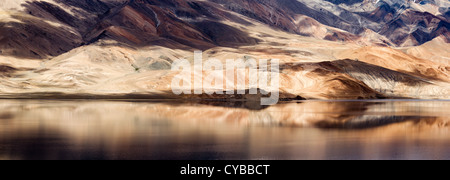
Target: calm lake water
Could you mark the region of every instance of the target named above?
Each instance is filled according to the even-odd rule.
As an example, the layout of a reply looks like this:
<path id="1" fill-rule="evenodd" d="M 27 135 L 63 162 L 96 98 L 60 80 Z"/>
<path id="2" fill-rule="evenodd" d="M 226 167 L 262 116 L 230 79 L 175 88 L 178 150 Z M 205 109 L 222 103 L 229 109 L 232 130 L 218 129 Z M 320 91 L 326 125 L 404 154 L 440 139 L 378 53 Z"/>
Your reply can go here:
<path id="1" fill-rule="evenodd" d="M 450 101 L 308 101 L 284 104 L 268 107 L 260 107 L 253 103 L 234 102 L 225 104 L 221 103 L 131 102 L 109 101 L 60 101 L 0 100 L 0 159 L 162 159 L 189 160 L 204 159 L 208 160 L 223 159 L 231 160 L 242 159 L 417 159 L 450 159 Z"/>

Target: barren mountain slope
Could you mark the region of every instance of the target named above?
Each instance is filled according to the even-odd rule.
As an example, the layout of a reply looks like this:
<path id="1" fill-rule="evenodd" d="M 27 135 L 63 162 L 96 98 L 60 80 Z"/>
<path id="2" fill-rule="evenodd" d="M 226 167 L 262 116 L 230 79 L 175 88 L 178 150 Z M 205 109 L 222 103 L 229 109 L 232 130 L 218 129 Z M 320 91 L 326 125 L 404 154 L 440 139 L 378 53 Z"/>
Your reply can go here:
<path id="1" fill-rule="evenodd" d="M 444 36 L 441 36 L 437 38 L 420 46 L 410 47 L 407 51 L 408 54 L 424 59 L 440 63 L 445 64 L 450 67 L 450 40 L 449 38 Z"/>
<path id="2" fill-rule="evenodd" d="M 171 80 L 180 72 L 170 71 L 172 63 L 180 58 L 193 62 L 193 50 L 204 50 L 203 59 L 216 58 L 224 63 L 228 59 L 281 59 L 280 83 L 281 99 L 361 99 L 384 98 L 450 98 L 450 73 L 448 47 L 448 20 L 441 13 L 427 13 L 426 7 L 419 11 L 417 7 L 406 8 L 392 2 L 355 1 L 344 4 L 333 1 L 294 1 L 256 0 L 232 1 L 212 0 L 208 1 L 154 0 L 91 0 L 77 1 L 73 0 L 19 1 L 1 0 L 0 14 L 0 97 L 7 98 L 34 97 L 79 97 L 100 98 L 104 97 L 127 98 L 139 97 L 154 98 L 253 98 L 220 95 L 174 96 L 171 89 Z M 425 43 L 421 46 L 402 48 L 395 48 L 396 45 L 415 45 Z M 204 71 L 205 76 L 220 72 Z M 433 7 L 442 1 L 434 1 Z M 367 7 L 358 10 L 358 6 Z"/>
<path id="3" fill-rule="evenodd" d="M 0 30 L 3 37 L 0 44 L 4 54 L 22 57 L 41 58 L 58 55 L 77 47 L 95 42 L 100 39 L 111 39 L 134 46 L 160 45 L 172 48 L 186 48 L 191 47 L 204 50 L 216 46 L 233 47 L 243 45 L 252 45 L 257 43 L 259 39 L 251 38 L 241 31 L 220 22 L 226 20 L 249 26 L 256 21 L 285 31 L 327 40 L 352 42 L 359 41 L 361 36 L 366 43 L 368 38 L 374 45 L 392 46 L 408 46 L 422 44 L 441 35 L 448 36 L 449 21 L 445 16 L 417 10 L 410 4 L 417 4 L 409 1 L 402 5 L 397 2 L 380 2 L 364 1 L 360 6 L 367 7 L 372 6 L 377 8 L 353 8 L 359 4 L 354 4 L 349 7 L 333 1 L 287 0 L 282 1 L 270 0 L 256 1 L 252 0 L 236 1 L 211 0 L 207 1 L 192 0 L 188 1 L 174 0 L 88 0 L 84 1 L 66 0 L 39 0 L 23 1 L 1 0 L 2 18 L 0 22 Z M 450 7 L 447 3 L 432 2 L 433 6 L 440 4 L 440 10 Z M 367 34 L 368 29 L 387 38 Z M 241 15 L 251 19 L 244 20 Z"/>

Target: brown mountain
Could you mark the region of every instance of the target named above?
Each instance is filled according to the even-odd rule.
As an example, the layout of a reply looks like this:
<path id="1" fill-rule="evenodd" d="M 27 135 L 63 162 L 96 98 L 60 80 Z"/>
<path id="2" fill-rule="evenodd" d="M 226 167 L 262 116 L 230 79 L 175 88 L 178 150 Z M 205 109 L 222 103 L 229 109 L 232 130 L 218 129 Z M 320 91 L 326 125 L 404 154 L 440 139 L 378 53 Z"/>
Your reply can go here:
<path id="1" fill-rule="evenodd" d="M 258 38 L 252 38 L 240 30 L 221 22 L 230 21 L 248 26 L 256 21 L 287 32 L 329 40 L 353 42 L 360 40 L 367 28 L 386 37 L 392 42 L 380 41 L 375 44 L 386 46 L 392 45 L 403 46 L 420 45 L 441 35 L 448 37 L 449 33 L 449 21 L 445 18 L 436 16 L 427 12 L 419 12 L 413 9 L 397 8 L 385 3 L 372 11 L 364 12 L 354 12 L 347 10 L 328 2 L 321 8 L 313 8 L 309 1 L 286 0 L 282 1 L 270 0 L 222 0 L 200 1 L 162 0 L 111 0 L 107 1 L 91 0 L 78 1 L 72 0 L 57 0 L 53 1 L 27 1 L 20 5 L 23 9 L 21 14 L 12 14 L 10 18 L 26 23 L 10 22 L 0 24 L 0 31 L 3 37 L 0 44 L 3 54 L 27 57 L 42 58 L 61 54 L 79 46 L 96 42 L 100 39 L 112 39 L 133 46 L 160 45 L 173 48 L 184 48 L 191 47 L 204 50 L 217 46 L 233 47 L 243 45 L 252 45 L 259 42 Z M 335 13 L 327 10 L 331 8 L 336 8 L 339 16 Z M 57 23 L 61 25 L 56 27 L 48 23 Z M 247 21 L 243 19 L 241 15 L 247 17 Z M 375 42 L 378 38 L 370 40 Z M 356 1 L 349 4 L 360 2 Z"/>
<path id="2" fill-rule="evenodd" d="M 281 74 L 282 98 L 346 99 L 399 97 L 410 98 L 450 98 L 448 55 L 445 50 L 449 48 L 449 25 L 448 14 L 444 9 L 449 6 L 443 2 L 383 1 L 375 2 L 366 0 L 345 2 L 318 0 L 226 0 L 80 0 L 7 0 L 0 3 L 0 60 L 1 71 L 0 94 L 4 97 L 30 96 L 35 97 L 50 96 L 81 97 L 127 97 L 131 94 L 137 94 L 141 97 L 173 97 L 169 84 L 176 72 L 169 71 L 172 61 L 182 58 L 193 60 L 193 50 L 204 50 L 204 58 L 211 57 L 224 61 L 229 58 L 249 58 L 280 59 L 283 67 Z M 225 98 L 212 96 L 207 98 Z M 434 55 L 429 57 L 424 54 Z"/>

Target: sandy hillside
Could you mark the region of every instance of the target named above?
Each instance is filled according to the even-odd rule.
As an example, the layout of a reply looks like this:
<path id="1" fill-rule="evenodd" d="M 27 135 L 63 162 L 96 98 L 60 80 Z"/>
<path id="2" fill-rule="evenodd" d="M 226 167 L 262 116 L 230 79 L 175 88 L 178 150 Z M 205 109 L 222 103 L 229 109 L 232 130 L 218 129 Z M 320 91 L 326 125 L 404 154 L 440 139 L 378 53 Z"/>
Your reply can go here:
<path id="1" fill-rule="evenodd" d="M 450 99 L 450 65 L 448 20 L 437 6 L 440 1 L 425 5 L 412 4 L 410 9 L 400 10 L 389 4 L 368 4 L 342 4 L 326 1 L 307 4 L 311 1 L 277 1 L 267 0 L 259 2 L 247 1 L 223 1 L 219 0 L 201 1 L 100 1 L 19 1 L 1 0 L 0 6 L 0 97 L 5 98 L 186 98 L 254 99 L 249 96 L 221 95 L 194 95 L 176 96 L 172 93 L 171 82 L 179 72 L 170 70 L 173 62 L 179 59 L 185 59 L 192 63 L 195 50 L 203 50 L 203 59 L 215 58 L 224 63 L 228 59 L 255 59 L 280 59 L 280 99 L 359 99 L 392 98 Z M 223 71 L 203 71 L 204 77 L 213 74 L 227 73 Z M 233 85 L 232 90 L 246 90 L 251 87 L 243 88 Z M 356 6 L 364 6 L 364 12 L 358 12 Z M 360 24 L 352 24 L 352 19 L 360 20 Z M 320 12 L 320 6 L 324 10 L 332 13 Z M 246 82 L 252 80 L 246 75 Z M 224 87 L 217 90 L 231 90 Z"/>

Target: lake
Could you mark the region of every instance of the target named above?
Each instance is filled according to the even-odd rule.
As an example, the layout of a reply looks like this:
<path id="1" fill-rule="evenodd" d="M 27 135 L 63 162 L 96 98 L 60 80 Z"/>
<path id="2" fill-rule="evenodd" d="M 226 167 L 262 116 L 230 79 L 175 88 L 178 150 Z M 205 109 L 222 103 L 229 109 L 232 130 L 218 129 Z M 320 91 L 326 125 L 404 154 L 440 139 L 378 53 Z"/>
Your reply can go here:
<path id="1" fill-rule="evenodd" d="M 98 101 L 76 100 L 67 101 L 47 100 L 0 100 L 0 159 L 137 159 L 210 160 L 223 159 L 227 160 L 318 159 L 450 159 L 450 101 L 416 101 L 412 100 L 358 101 L 302 101 L 265 107 L 253 102 L 216 102 L 134 101 Z"/>

